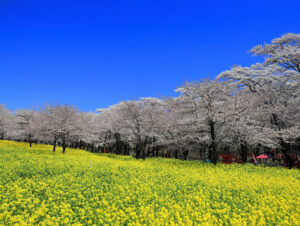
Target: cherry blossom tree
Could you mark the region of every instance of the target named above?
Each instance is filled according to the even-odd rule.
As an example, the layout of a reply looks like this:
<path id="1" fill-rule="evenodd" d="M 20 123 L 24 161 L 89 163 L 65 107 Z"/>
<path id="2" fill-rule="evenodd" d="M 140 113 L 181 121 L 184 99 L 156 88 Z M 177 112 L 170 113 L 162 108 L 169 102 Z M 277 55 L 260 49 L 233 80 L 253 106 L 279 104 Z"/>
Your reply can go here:
<path id="1" fill-rule="evenodd" d="M 39 136 L 38 123 L 39 125 L 38 115 L 37 111 L 33 110 L 18 109 L 15 115 L 16 129 L 16 134 L 17 138 L 22 139 L 26 141 L 30 144 L 30 148 L 35 139 Z"/>
<path id="2" fill-rule="evenodd" d="M 11 132 L 12 126 L 12 117 L 11 112 L 4 107 L 4 105 L 0 105 L 0 139 L 2 139 L 2 140 Z"/>
<path id="3" fill-rule="evenodd" d="M 220 82 L 216 80 L 206 80 L 201 82 L 187 83 L 183 86 L 179 87 L 176 91 L 181 94 L 180 98 L 182 110 L 186 115 L 183 119 L 188 126 L 190 124 L 188 136 L 192 136 L 196 139 L 203 143 L 207 143 L 209 147 L 209 158 L 215 165 L 217 162 L 218 154 L 218 147 L 227 136 L 226 129 L 226 125 L 233 120 L 240 114 L 247 109 L 237 92 L 235 88 L 232 84 L 225 82 Z"/>
<path id="4" fill-rule="evenodd" d="M 75 138 L 77 134 L 80 129 L 78 125 L 78 111 L 75 107 L 66 105 L 46 105 L 42 111 L 44 122 L 44 127 L 43 131 L 52 139 L 53 145 L 53 150 L 54 152 L 56 147 L 58 139 L 60 140 L 63 148 L 63 153 L 65 153 L 67 145 L 72 142 Z"/>
<path id="5" fill-rule="evenodd" d="M 118 124 L 114 124 L 114 130 L 118 130 L 121 135 L 131 144 L 134 149 L 136 158 L 143 158 L 143 159 L 147 157 L 146 149 L 147 145 L 153 143 L 155 135 L 155 128 L 157 124 L 156 120 L 159 116 L 159 115 L 163 110 L 159 104 L 161 100 L 154 98 L 141 98 L 141 100 L 123 101 L 115 105 L 110 107 L 111 112 L 114 112 L 115 115 L 118 115 L 117 119 Z"/>
<path id="6" fill-rule="evenodd" d="M 121 105 L 117 104 L 109 107 L 110 108 L 96 109 L 99 113 L 98 120 L 98 129 L 97 127 L 98 135 L 98 139 L 102 147 L 106 151 L 114 152 L 120 154 L 129 155 L 129 145 L 131 138 L 129 135 L 129 129 L 125 126 L 124 121 L 123 115 L 121 111 Z"/>
<path id="7" fill-rule="evenodd" d="M 270 44 L 259 45 L 254 47 L 249 51 L 256 56 L 263 56 L 265 59 L 264 65 L 268 66 L 273 64 L 278 65 L 288 70 L 294 70 L 300 73 L 300 34 L 290 33 L 286 33 L 288 34 L 283 35 L 279 38 L 273 39 Z"/>
<path id="8" fill-rule="evenodd" d="M 261 126 L 261 130 L 265 130 L 269 132 L 265 134 L 265 141 L 270 143 L 268 138 L 273 137 L 274 143 L 277 143 L 281 148 L 286 157 L 287 161 L 291 159 L 285 144 L 288 142 L 285 131 L 292 131 L 288 128 L 292 127 L 294 132 L 297 132 L 296 128 L 300 128 L 295 124 L 299 109 L 299 90 L 300 74 L 293 70 L 287 70 L 284 68 L 274 64 L 265 67 L 263 64 L 257 64 L 250 67 L 245 67 L 235 66 L 230 70 L 222 73 L 217 77 L 220 79 L 225 79 L 241 88 L 245 87 L 250 91 L 257 102 L 256 107 L 252 116 L 253 121 L 259 121 Z M 261 143 L 261 140 L 257 139 Z"/>

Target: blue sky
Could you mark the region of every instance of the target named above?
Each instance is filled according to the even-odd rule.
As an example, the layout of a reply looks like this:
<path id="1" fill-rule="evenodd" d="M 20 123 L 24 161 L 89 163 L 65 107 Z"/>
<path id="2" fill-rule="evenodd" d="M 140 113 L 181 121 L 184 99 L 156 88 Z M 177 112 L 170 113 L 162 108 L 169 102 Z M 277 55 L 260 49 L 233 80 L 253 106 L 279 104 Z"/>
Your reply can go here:
<path id="1" fill-rule="evenodd" d="M 235 64 L 246 66 L 262 60 L 247 54 L 248 50 L 255 45 L 264 43 L 287 32 L 300 33 L 300 1 L 253 0 L 245 1 L 174 1 L 116 1 L 111 0 L 85 1 L 54 1 L 27 1 L 1 0 L 0 5 L 0 104 L 5 104 L 9 109 L 28 108 L 46 103 L 62 103 L 74 105 L 84 111 L 93 111 L 97 108 L 109 106 L 119 101 L 141 97 L 174 95 L 174 89 L 186 81 L 192 81 L 207 77 L 214 78 L 221 72 L 230 68 Z"/>

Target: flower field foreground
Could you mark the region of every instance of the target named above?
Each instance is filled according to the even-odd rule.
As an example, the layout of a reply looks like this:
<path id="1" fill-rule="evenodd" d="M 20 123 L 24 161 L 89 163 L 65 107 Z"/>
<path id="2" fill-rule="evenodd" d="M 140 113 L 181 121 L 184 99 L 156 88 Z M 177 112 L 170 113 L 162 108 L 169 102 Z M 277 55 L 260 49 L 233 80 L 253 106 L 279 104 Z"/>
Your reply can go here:
<path id="1" fill-rule="evenodd" d="M 80 150 L 68 149 L 66 154 L 61 154 L 60 148 L 53 154 L 51 146 L 43 145 L 35 145 L 30 149 L 28 144 L 9 141 L 0 141 L 0 225 L 16 224 L 65 225 L 73 224 L 94 225 L 190 225 L 196 224 L 213 225 L 300 225 L 300 170 L 279 168 L 258 167 L 247 165 L 226 165 L 220 164 L 216 166 L 195 161 L 185 161 L 166 159 L 159 159 L 136 160 L 131 157 L 127 157 L 105 154 L 93 154 Z"/>

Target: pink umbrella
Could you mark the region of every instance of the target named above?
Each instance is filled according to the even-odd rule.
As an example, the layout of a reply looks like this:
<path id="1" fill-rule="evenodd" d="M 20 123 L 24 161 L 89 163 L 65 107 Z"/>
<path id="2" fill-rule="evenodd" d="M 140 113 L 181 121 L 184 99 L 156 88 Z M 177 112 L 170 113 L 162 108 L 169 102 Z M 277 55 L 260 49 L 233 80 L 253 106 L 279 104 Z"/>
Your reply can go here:
<path id="1" fill-rule="evenodd" d="M 256 157 L 258 159 L 268 159 L 268 156 L 265 154 L 263 154 Z"/>

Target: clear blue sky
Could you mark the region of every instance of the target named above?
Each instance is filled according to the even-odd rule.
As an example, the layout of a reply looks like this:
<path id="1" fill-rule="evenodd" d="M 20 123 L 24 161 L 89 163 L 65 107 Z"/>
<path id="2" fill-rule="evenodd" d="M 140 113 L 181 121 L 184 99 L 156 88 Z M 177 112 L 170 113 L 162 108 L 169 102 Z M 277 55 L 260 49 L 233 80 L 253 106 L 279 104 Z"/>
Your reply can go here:
<path id="1" fill-rule="evenodd" d="M 94 1 L 58 0 L 29 1 L 0 0 L 0 103 L 13 110 L 20 108 L 28 108 L 45 103 L 61 103 L 72 104 L 84 111 L 92 111 L 100 107 L 106 107 L 119 101 L 141 97 L 174 95 L 174 89 L 186 80 L 191 81 L 207 77 L 214 78 L 221 72 L 236 64 L 247 66 L 261 60 L 247 54 L 248 50 L 255 45 L 263 43 L 288 32 L 300 33 L 300 1 L 254 0 L 220 1 L 154 1 L 130 1 L 102 0 Z"/>

